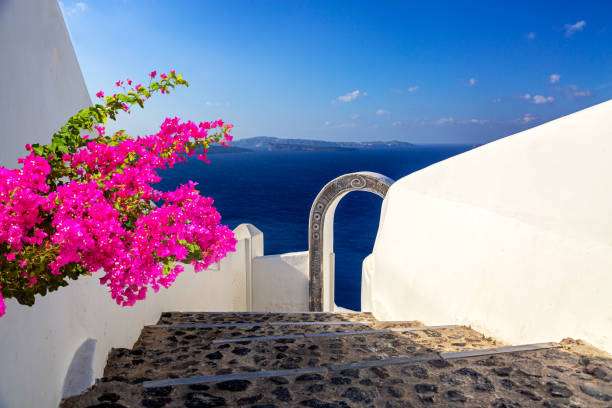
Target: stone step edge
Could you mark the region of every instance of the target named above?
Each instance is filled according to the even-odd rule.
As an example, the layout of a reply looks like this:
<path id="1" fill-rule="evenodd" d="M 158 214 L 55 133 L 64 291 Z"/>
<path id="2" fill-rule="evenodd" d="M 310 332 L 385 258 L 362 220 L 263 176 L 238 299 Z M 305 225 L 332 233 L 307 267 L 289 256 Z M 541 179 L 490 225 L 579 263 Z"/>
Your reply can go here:
<path id="1" fill-rule="evenodd" d="M 452 329 L 463 327 L 465 327 L 466 326 L 458 325 L 436 325 L 434 326 L 420 326 L 401 328 L 390 328 L 389 330 L 393 332 L 419 331 L 429 330 Z"/>
<path id="2" fill-rule="evenodd" d="M 224 315 L 264 315 L 268 314 L 291 315 L 319 315 L 328 314 L 332 315 L 349 314 L 361 314 L 370 316 L 373 314 L 370 312 L 360 312 L 356 311 L 338 312 L 322 312 L 318 311 L 314 312 L 310 311 L 298 312 L 236 312 L 201 312 L 197 311 L 193 312 L 187 311 L 182 312 L 180 311 L 171 311 L 169 312 L 163 312 L 162 314 L 166 313 L 177 314 L 185 314 Z"/>
<path id="3" fill-rule="evenodd" d="M 284 370 L 262 371 L 228 374 L 224 375 L 204 376 L 163 380 L 146 381 L 141 384 L 146 388 L 151 388 L 167 386 L 186 385 L 226 381 L 231 380 L 261 378 L 305 374 L 310 374 L 323 373 L 328 371 L 327 367 L 320 366 L 322 367 L 309 367 L 305 368 Z"/>
<path id="4" fill-rule="evenodd" d="M 356 335 L 364 335 L 382 333 L 388 333 L 412 331 L 450 329 L 464 327 L 459 325 L 445 325 L 443 326 L 426 326 L 403 328 L 380 329 L 357 331 L 335 332 L 328 332 L 309 334 L 277 335 L 279 336 L 264 336 L 242 337 L 216 339 L 212 341 L 213 344 L 242 342 L 251 341 L 263 341 L 274 340 L 295 339 L 325 337 Z"/>
<path id="5" fill-rule="evenodd" d="M 187 323 L 165 324 L 157 324 L 144 326 L 147 328 L 214 328 L 237 327 L 271 326 L 301 326 L 324 325 L 366 325 L 377 324 L 370 321 L 331 321 L 327 322 L 317 321 L 314 322 L 302 321 L 300 322 L 274 322 L 244 323 L 241 322 L 237 323 Z"/>
<path id="6" fill-rule="evenodd" d="M 226 343 L 245 342 L 262 341 L 275 340 L 296 339 L 326 337 L 336 337 L 354 335 L 364 335 L 386 333 L 391 333 L 391 331 L 387 329 L 380 329 L 378 330 L 348 331 L 344 332 L 329 332 L 310 334 L 300 334 L 288 335 L 270 336 L 248 337 L 224 338 L 220 339 L 216 339 L 212 341 L 213 344 Z"/>
<path id="7" fill-rule="evenodd" d="M 339 365 L 300 368 L 298 369 L 249 372 L 210 376 L 203 376 L 163 380 L 147 381 L 143 383 L 143 387 L 148 388 L 167 386 L 186 385 L 217 382 L 241 379 L 247 379 L 319 373 L 324 373 L 330 371 L 339 371 L 347 369 L 355 369 L 414 363 L 419 362 L 435 360 L 448 360 L 483 356 L 495 354 L 501 354 L 517 352 L 534 351 L 561 347 L 560 343 L 538 343 L 479 350 L 469 350 L 457 352 L 438 353 L 369 361 L 364 361 Z"/>

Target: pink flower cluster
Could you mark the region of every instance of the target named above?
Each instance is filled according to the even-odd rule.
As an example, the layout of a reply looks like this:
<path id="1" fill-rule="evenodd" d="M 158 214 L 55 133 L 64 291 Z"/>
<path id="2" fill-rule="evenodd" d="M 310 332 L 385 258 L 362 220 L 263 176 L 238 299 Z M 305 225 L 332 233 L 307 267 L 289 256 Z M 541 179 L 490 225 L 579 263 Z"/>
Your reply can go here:
<path id="1" fill-rule="evenodd" d="M 2 294 L 0 291 L 0 317 L 1 317 L 5 314 L 6 308 L 3 297 L 2 298 Z M 2 286 L 0 286 L 0 289 L 2 289 Z"/>
<path id="2" fill-rule="evenodd" d="M 189 262 L 199 271 L 218 261 L 235 248 L 236 241 L 230 229 L 219 222 L 221 218 L 210 198 L 200 196 L 192 181 L 172 192 L 157 191 L 151 184 L 161 181 L 157 170 L 172 167 L 195 153 L 194 146 L 206 147 L 216 139 L 225 144 L 232 140 L 230 133 L 232 126 L 219 121 L 196 123 L 167 118 L 157 134 L 113 143 L 91 141 L 73 154 L 63 154 L 61 163 L 75 175 L 72 179 L 56 186 L 49 182 L 51 167 L 46 159 L 32 153 L 20 161 L 23 165 L 20 169 L 10 170 L 0 167 L 0 253 L 4 254 L 0 267 L 11 265 L 22 269 L 24 285 L 36 285 L 40 274 L 32 267 L 32 247 L 53 251 L 55 256 L 46 265 L 46 273 L 62 276 L 64 267 L 77 264 L 90 274 L 102 269 L 105 273 L 100 282 L 109 288 L 112 297 L 120 305 L 127 306 L 145 298 L 148 288 L 158 291 L 161 286 L 168 288 L 184 268 L 176 262 Z M 6 311 L 0 291 L 0 317 Z M 105 128 L 96 127 L 99 136 L 103 137 Z M 205 149 L 198 159 L 207 161 Z M 217 129 L 215 135 L 208 135 L 212 129 Z M 160 206 L 153 205 L 152 201 L 160 202 Z"/>

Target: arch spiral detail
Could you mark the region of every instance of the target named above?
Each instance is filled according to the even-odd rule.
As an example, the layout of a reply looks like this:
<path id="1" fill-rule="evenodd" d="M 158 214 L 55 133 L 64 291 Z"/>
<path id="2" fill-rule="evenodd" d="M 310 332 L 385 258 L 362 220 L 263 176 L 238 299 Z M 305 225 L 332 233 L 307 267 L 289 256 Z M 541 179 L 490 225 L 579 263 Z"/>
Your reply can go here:
<path id="1" fill-rule="evenodd" d="M 367 191 L 378 195 L 384 198 L 393 180 L 381 174 L 369 172 L 358 172 L 343 175 L 329 182 L 318 194 L 311 208 L 309 220 L 309 303 L 311 311 L 323 311 L 323 275 L 324 271 L 323 262 L 328 260 L 323 251 L 325 222 L 328 211 L 332 209 L 332 216 L 338 201 L 350 191 Z"/>

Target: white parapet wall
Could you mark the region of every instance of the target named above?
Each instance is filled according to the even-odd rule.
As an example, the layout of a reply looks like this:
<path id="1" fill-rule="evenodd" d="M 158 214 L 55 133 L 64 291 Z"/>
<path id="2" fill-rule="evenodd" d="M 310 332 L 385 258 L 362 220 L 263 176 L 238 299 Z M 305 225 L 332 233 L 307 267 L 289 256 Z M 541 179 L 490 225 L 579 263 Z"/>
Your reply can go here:
<path id="1" fill-rule="evenodd" d="M 309 311 L 309 286 L 308 251 L 258 257 L 253 259 L 253 311 L 300 312 Z"/>
<path id="2" fill-rule="evenodd" d="M 61 398 L 80 393 L 93 384 L 94 379 L 102 376 L 110 348 L 125 347 L 130 349 L 138 337 L 144 325 L 154 324 L 164 311 L 249 311 L 246 294 L 251 292 L 246 279 L 251 270 L 252 256 L 249 249 L 254 247 L 256 253 L 263 245 L 263 235 L 256 235 L 255 243 L 245 230 L 255 231 L 254 227 L 243 224 L 234 230 L 238 240 L 235 252 L 230 254 L 219 263 L 196 275 L 189 264 L 170 289 L 162 289 L 157 293 L 150 292 L 146 300 L 138 302 L 132 307 L 119 307 L 111 298 L 106 288 L 100 285 L 97 277 L 83 277 L 58 290 L 43 297 L 37 296 L 35 305 L 31 307 L 20 305 L 12 299 L 6 300 L 7 314 L 0 319 L 0 408 L 41 407 L 57 407 Z"/>
<path id="3" fill-rule="evenodd" d="M 564 336 L 582 339 L 612 353 L 612 119 L 612 100 L 489 144 L 431 166 L 401 179 L 392 185 L 383 203 L 380 226 L 372 256 L 364 261 L 363 293 L 364 307 L 382 319 L 417 319 L 429 324 L 468 324 L 500 340 L 514 344 L 561 340 Z"/>

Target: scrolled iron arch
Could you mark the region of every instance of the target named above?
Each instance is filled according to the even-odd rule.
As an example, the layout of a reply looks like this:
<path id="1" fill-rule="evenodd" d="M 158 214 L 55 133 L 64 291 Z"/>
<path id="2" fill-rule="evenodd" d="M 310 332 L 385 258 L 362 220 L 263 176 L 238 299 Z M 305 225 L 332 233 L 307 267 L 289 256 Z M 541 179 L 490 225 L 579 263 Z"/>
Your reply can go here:
<path id="1" fill-rule="evenodd" d="M 315 199 L 311 208 L 309 222 L 309 306 L 311 311 L 321 311 L 325 308 L 324 301 L 324 271 L 332 267 L 325 268 L 324 263 L 330 261 L 331 250 L 325 253 L 325 244 L 324 239 L 326 226 L 331 233 L 330 239 L 333 239 L 333 216 L 337 205 L 343 196 L 353 191 L 367 191 L 378 195 L 384 198 L 393 180 L 381 174 L 372 172 L 356 172 L 343 175 L 332 180 L 324 186 Z M 329 287 L 334 287 L 331 283 Z M 333 248 L 333 240 L 331 246 Z"/>

